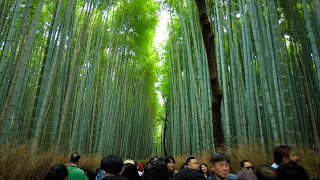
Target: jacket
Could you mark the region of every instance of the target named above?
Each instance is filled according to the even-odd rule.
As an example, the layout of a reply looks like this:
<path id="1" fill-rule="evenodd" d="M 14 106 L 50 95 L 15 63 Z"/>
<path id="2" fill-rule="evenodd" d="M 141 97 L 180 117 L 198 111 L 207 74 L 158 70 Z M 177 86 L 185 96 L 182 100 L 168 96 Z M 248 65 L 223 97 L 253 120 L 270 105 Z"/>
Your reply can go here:
<path id="1" fill-rule="evenodd" d="M 206 178 L 198 171 L 193 169 L 185 168 L 183 169 L 176 174 L 174 175 L 173 180 L 206 180 Z"/>
<path id="2" fill-rule="evenodd" d="M 104 180 L 127 180 L 129 179 L 123 176 L 117 175 L 115 176 L 107 176 L 102 179 Z"/>

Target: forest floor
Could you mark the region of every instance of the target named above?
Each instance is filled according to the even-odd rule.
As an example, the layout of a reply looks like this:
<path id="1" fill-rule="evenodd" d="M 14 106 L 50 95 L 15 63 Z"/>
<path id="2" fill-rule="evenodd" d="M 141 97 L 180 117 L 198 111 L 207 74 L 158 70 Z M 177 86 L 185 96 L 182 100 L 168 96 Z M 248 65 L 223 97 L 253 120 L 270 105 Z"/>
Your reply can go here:
<path id="1" fill-rule="evenodd" d="M 46 174 L 52 165 L 57 164 L 64 164 L 68 163 L 70 154 L 58 153 L 52 150 L 48 151 L 39 151 L 35 154 L 30 151 L 30 147 L 27 145 L 22 145 L 15 148 L 4 146 L 0 147 L 0 179 L 42 179 Z M 232 173 L 236 173 L 239 169 L 240 161 L 244 159 L 251 161 L 255 167 L 262 165 L 268 165 L 272 164 L 272 153 L 267 153 L 263 152 L 256 147 L 239 147 L 237 148 L 231 148 L 224 150 L 225 153 L 230 154 Z M 308 172 L 310 177 L 320 177 L 320 157 L 318 153 L 310 149 L 299 150 L 297 149 L 296 151 L 299 158 L 299 164 L 303 166 Z M 93 172 L 100 164 L 102 157 L 97 155 L 81 155 L 79 167 Z M 205 163 L 209 164 L 210 155 L 211 153 L 207 151 L 202 153 L 201 155 L 193 155 L 198 159 L 199 163 Z M 187 159 L 187 155 L 175 156 L 176 162 L 176 169 L 179 169 L 182 163 Z M 149 159 L 143 160 L 136 160 L 144 165 Z"/>

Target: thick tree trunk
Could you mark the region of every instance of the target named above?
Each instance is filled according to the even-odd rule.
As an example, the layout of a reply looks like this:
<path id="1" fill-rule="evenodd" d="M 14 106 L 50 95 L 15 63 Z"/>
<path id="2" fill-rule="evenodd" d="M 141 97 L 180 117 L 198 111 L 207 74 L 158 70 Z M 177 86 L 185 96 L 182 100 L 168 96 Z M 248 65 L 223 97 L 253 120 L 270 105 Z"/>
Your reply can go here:
<path id="1" fill-rule="evenodd" d="M 216 146 L 217 147 L 222 146 L 224 143 L 224 138 L 222 129 L 221 116 L 221 108 L 222 92 L 221 92 L 219 83 L 218 79 L 217 66 L 215 50 L 214 34 L 208 17 L 205 0 L 195 0 L 198 8 L 199 17 L 200 25 L 201 23 L 202 35 L 206 50 L 208 62 L 210 82 L 212 94 L 212 104 L 213 124 L 214 138 Z"/>

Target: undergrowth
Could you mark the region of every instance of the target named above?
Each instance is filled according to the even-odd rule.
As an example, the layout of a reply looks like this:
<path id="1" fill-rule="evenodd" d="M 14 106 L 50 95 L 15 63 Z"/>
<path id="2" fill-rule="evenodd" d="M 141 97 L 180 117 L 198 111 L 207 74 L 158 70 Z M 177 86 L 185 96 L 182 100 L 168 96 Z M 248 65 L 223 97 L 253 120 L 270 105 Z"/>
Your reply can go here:
<path id="1" fill-rule="evenodd" d="M 17 147 L 1 146 L 0 151 L 0 179 L 31 179 L 33 180 L 42 179 L 46 174 L 52 165 L 57 164 L 66 164 L 69 160 L 70 154 L 63 153 L 59 153 L 53 150 L 43 151 L 30 151 L 30 147 L 27 145 L 21 145 Z M 239 169 L 239 162 L 244 159 L 251 161 L 255 167 L 262 165 L 269 165 L 273 162 L 271 153 L 268 154 L 263 152 L 257 147 L 240 147 L 225 149 L 224 152 L 230 155 L 232 171 L 235 174 Z M 296 150 L 299 160 L 299 164 L 303 166 L 308 172 L 310 177 L 316 177 L 320 176 L 320 158 L 319 153 L 309 149 L 302 150 Z M 96 155 L 89 155 L 81 154 L 81 157 L 79 167 L 92 171 L 99 167 L 102 156 Z M 210 152 L 204 152 L 200 155 L 195 155 L 199 162 L 208 164 L 211 154 Z M 187 155 L 175 156 L 176 162 L 176 169 L 179 169 L 182 163 L 187 159 Z M 137 161 L 145 164 L 148 159 Z"/>

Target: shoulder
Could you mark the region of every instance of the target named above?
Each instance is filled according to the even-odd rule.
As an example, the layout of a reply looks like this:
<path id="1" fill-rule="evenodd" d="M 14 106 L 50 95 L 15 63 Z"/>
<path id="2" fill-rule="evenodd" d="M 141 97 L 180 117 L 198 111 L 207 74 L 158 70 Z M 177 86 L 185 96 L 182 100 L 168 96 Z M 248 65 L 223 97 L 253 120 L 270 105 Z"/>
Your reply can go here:
<path id="1" fill-rule="evenodd" d="M 203 179 L 204 180 L 206 179 L 199 171 L 191 169 L 185 168 L 181 170 L 174 176 L 174 180 L 175 179 L 177 180 L 183 178 L 181 179 L 186 179 L 186 178 L 191 180 L 195 179 L 199 179 L 199 180 Z"/>
<path id="2" fill-rule="evenodd" d="M 73 169 L 78 167 L 75 166 L 70 164 L 66 164 L 67 169 Z"/>
<path id="3" fill-rule="evenodd" d="M 209 176 L 211 177 L 211 180 L 217 180 L 215 176 L 213 175 Z"/>
<path id="4" fill-rule="evenodd" d="M 104 180 L 127 180 L 129 179 L 123 176 L 107 176 L 102 179 Z"/>
<path id="5" fill-rule="evenodd" d="M 75 167 L 74 170 L 75 172 L 79 173 L 83 174 L 81 173 L 85 174 L 83 170 L 79 168 Z"/>
<path id="6" fill-rule="evenodd" d="M 187 173 L 188 171 L 188 169 L 186 168 L 185 168 L 181 169 L 181 170 L 174 173 L 174 176 L 179 176 Z"/>
<path id="7" fill-rule="evenodd" d="M 212 176 L 208 176 L 207 179 L 208 180 L 214 180 Z"/>
<path id="8" fill-rule="evenodd" d="M 234 180 L 238 179 L 238 175 L 231 173 L 229 175 L 228 173 L 227 180 Z M 256 175 L 251 171 L 246 170 L 246 173 L 251 173 L 249 174 L 253 176 L 247 177 L 249 179 L 254 179 L 254 177 L 251 177 Z"/>
<path id="9" fill-rule="evenodd" d="M 82 169 L 75 167 L 69 167 L 68 170 L 69 175 L 79 177 L 86 177 L 85 173 Z"/>
<path id="10" fill-rule="evenodd" d="M 202 175 L 204 174 L 202 174 L 197 170 L 192 170 L 194 169 L 190 170 L 190 173 L 192 177 L 199 179 L 207 179 Z"/>

